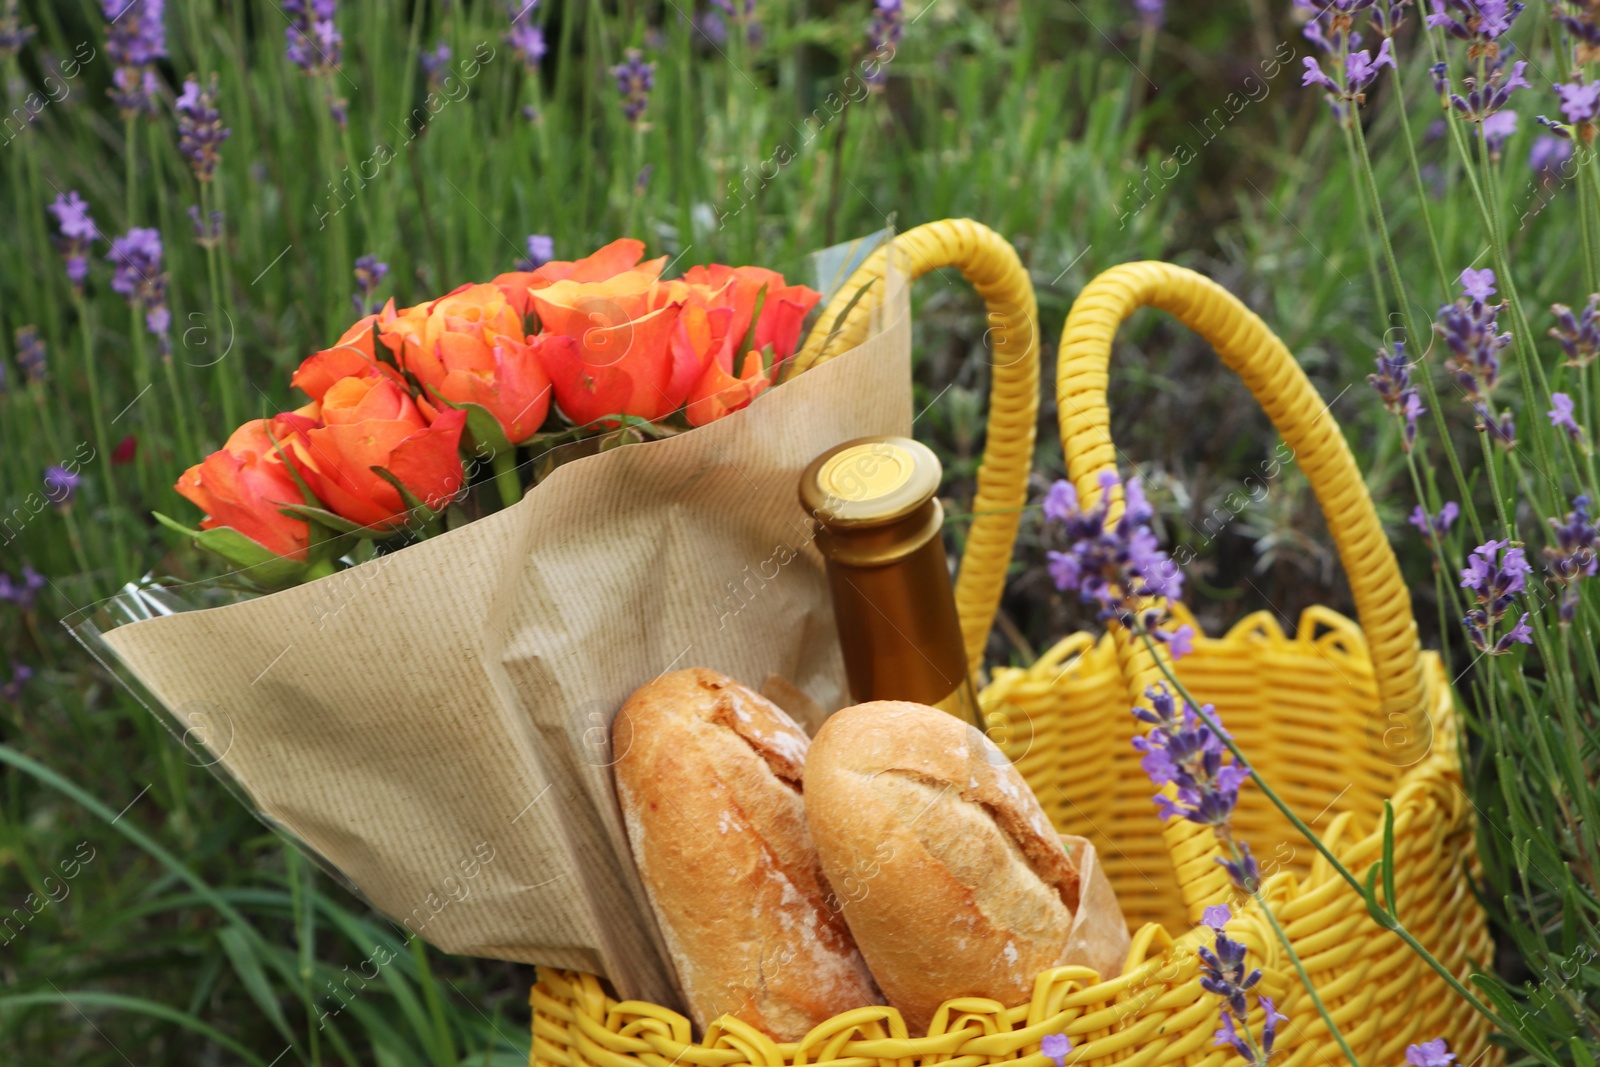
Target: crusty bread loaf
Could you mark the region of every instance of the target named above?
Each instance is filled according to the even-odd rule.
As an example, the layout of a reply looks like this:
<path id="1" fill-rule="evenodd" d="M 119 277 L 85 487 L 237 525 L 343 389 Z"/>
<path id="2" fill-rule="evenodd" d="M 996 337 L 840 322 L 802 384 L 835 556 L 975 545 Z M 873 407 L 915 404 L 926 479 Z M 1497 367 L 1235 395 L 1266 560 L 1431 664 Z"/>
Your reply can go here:
<path id="1" fill-rule="evenodd" d="M 880 701 L 847 708 L 830 717 L 812 742 L 804 777 L 805 811 L 825 874 L 838 893 L 849 928 L 888 1002 L 900 1010 L 915 1037 L 925 1032 L 939 1004 L 956 996 L 986 997 L 1012 1006 L 1028 1000 L 1038 971 L 1061 965 L 1079 895 L 1078 871 L 1022 777 L 993 743 L 971 726 L 942 711 L 906 702 Z"/>
<path id="2" fill-rule="evenodd" d="M 702 1028 L 726 1012 L 782 1041 L 798 1040 L 817 1024 L 845 1010 L 882 1002 L 825 882 L 805 823 L 801 784 L 809 739 L 782 710 L 755 692 L 710 669 L 690 669 L 663 676 L 636 691 L 621 710 L 612 735 L 629 737 L 615 766 L 615 780 L 632 853 L 669 950 L 694 1021 Z"/>

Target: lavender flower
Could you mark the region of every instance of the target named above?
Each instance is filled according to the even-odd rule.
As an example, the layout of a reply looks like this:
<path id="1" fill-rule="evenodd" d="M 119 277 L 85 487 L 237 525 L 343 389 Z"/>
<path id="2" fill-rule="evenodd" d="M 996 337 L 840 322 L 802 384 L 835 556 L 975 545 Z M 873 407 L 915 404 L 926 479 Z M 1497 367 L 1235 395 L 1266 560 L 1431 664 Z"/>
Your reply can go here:
<path id="1" fill-rule="evenodd" d="M 1508 74 L 1502 61 L 1490 64 L 1482 83 L 1476 74 L 1463 76 L 1462 85 L 1466 95 L 1448 92 L 1448 102 L 1461 118 L 1469 122 L 1485 123 L 1507 106 L 1516 88 L 1532 88 L 1524 75 L 1528 63 L 1520 60 L 1512 64 Z M 1446 93 L 1450 84 L 1442 69 L 1444 65 L 1439 63 L 1434 69 L 1436 83 L 1442 93 Z M 1490 127 L 1484 126 L 1485 139 L 1489 136 Z"/>
<path id="2" fill-rule="evenodd" d="M 218 76 L 213 72 L 208 88 L 202 89 L 197 77 L 192 76 L 185 80 L 183 90 L 175 102 L 181 153 L 187 158 L 198 180 L 204 183 L 211 180 L 218 162 L 220 145 L 230 137 L 231 130 L 221 124 L 220 113 L 215 105 L 218 89 Z"/>
<path id="3" fill-rule="evenodd" d="M 91 243 L 100 236 L 87 204 L 75 190 L 70 190 L 55 199 L 47 209 L 55 216 L 60 235 L 56 243 L 65 261 L 67 275 L 76 293 L 80 292 L 88 271 L 88 261 Z"/>
<path id="4" fill-rule="evenodd" d="M 612 69 L 619 91 L 623 97 L 623 111 L 630 123 L 637 123 L 647 108 L 650 92 L 654 86 L 655 63 L 644 63 L 642 52 L 637 49 L 628 49 L 625 53 L 625 61 Z"/>
<path id="5" fill-rule="evenodd" d="M 1516 112 L 1508 110 L 1494 112 L 1484 119 L 1481 128 L 1485 143 L 1488 145 L 1491 155 L 1496 158 L 1506 142 L 1517 132 L 1519 119 Z"/>
<path id="6" fill-rule="evenodd" d="M 377 313 L 382 305 L 382 301 L 374 300 L 374 294 L 383 281 L 390 269 L 388 264 L 378 260 L 376 256 L 368 254 L 358 258 L 355 262 L 354 274 L 357 282 L 357 291 L 352 297 L 358 317 Z"/>
<path id="7" fill-rule="evenodd" d="M 1390 414 L 1400 414 L 1403 408 L 1405 395 L 1410 391 L 1410 363 L 1405 359 L 1404 342 L 1394 342 L 1392 356 L 1379 349 L 1376 358 L 1376 373 L 1368 375 L 1367 381 L 1379 395 Z"/>
<path id="8" fill-rule="evenodd" d="M 1427 28 L 1443 28 L 1449 36 L 1472 42 L 1468 55 L 1475 60 L 1481 55 L 1487 55 L 1492 59 L 1497 53 L 1497 42 L 1511 27 L 1526 5 L 1522 3 L 1509 3 L 1505 0 L 1432 0 L 1432 13 L 1426 19 Z M 1453 15 L 1452 11 L 1459 12 L 1459 18 Z"/>
<path id="9" fill-rule="evenodd" d="M 529 234 L 526 239 L 527 258 L 517 261 L 516 270 L 523 272 L 531 272 L 554 259 L 554 249 L 553 240 L 550 236 L 541 234 Z"/>
<path id="10" fill-rule="evenodd" d="M 1262 1067 L 1271 1059 L 1278 1023 L 1287 1019 L 1277 1011 L 1271 998 L 1258 993 L 1256 998 L 1264 1013 L 1264 1025 L 1259 1046 L 1253 1039 L 1248 1027 L 1247 995 L 1261 979 L 1261 970 L 1247 970 L 1245 966 L 1246 946 L 1226 936 L 1224 925 L 1231 916 L 1226 905 L 1206 909 L 1207 923 L 1215 933 L 1214 947 L 1201 946 L 1197 951 L 1202 963 L 1201 985 L 1207 991 L 1220 998 L 1219 1028 L 1215 1034 L 1213 1044 L 1230 1046 L 1249 1064 Z"/>
<path id="11" fill-rule="evenodd" d="M 1553 428 L 1565 430 L 1573 440 L 1581 445 L 1584 440 L 1584 429 L 1574 421 L 1574 403 L 1570 395 L 1563 392 L 1554 392 L 1552 396 L 1553 407 L 1547 414 Z"/>
<path id="12" fill-rule="evenodd" d="M 1075 488 L 1065 480 L 1055 482 L 1042 505 L 1046 518 L 1061 525 L 1069 542 L 1066 552 L 1048 551 L 1048 568 L 1059 590 L 1075 590 L 1083 602 L 1099 602 L 1101 620 L 1116 619 L 1130 628 L 1149 598 L 1180 598 L 1184 576 L 1175 563 L 1161 550 L 1148 524 L 1153 515 L 1138 478 L 1132 478 L 1123 486 L 1116 474 L 1108 471 L 1100 475 L 1101 498 L 1093 509 L 1081 509 Z M 1126 505 L 1117 523 L 1107 526 L 1112 493 L 1122 485 Z M 1145 611 L 1144 629 L 1155 630 L 1163 613 Z"/>
<path id="13" fill-rule="evenodd" d="M 1207 906 L 1202 912 L 1201 924 L 1219 932 L 1225 930 L 1227 924 L 1232 918 L 1231 910 L 1227 904 Z"/>
<path id="14" fill-rule="evenodd" d="M 875 0 L 872 17 L 868 30 L 868 52 L 876 56 L 888 49 L 890 55 L 882 61 L 871 64 L 872 70 L 863 72 L 863 78 L 871 88 L 880 88 L 887 80 L 887 60 L 898 46 L 904 34 L 904 10 L 903 0 Z"/>
<path id="15" fill-rule="evenodd" d="M 1488 406 L 1483 404 L 1474 404 L 1474 411 L 1477 417 L 1477 427 L 1480 432 L 1486 433 L 1493 442 L 1507 452 L 1514 450 L 1516 443 L 1516 429 L 1513 411 L 1504 408 L 1497 417 Z"/>
<path id="16" fill-rule="evenodd" d="M 1391 39 L 1385 37 L 1375 56 L 1365 50 L 1349 52 L 1344 58 L 1343 84 L 1337 82 L 1324 73 L 1318 60 L 1309 56 L 1303 59 L 1305 70 L 1301 86 L 1319 85 L 1325 88 L 1337 112 L 1337 102 L 1341 101 L 1359 106 L 1365 102 L 1365 91 L 1375 80 L 1383 67 L 1394 68 Z"/>
<path id="17" fill-rule="evenodd" d="M 5 573 L 0 573 L 0 600 L 11 602 L 24 612 L 32 609 L 39 593 L 47 583 L 47 579 L 30 566 L 25 565 L 22 569 L 20 577 L 16 579 Z"/>
<path id="18" fill-rule="evenodd" d="M 281 10 L 290 23 L 285 29 L 286 55 L 290 62 L 309 72 L 322 73 L 339 67 L 342 61 L 342 36 L 336 26 L 337 0 L 283 0 Z"/>
<path id="19" fill-rule="evenodd" d="M 1403 446 L 1407 453 L 1413 450 L 1418 431 L 1418 419 L 1428 411 L 1422 404 L 1417 389 L 1406 390 L 1402 413 L 1404 420 Z"/>
<path id="20" fill-rule="evenodd" d="M 59 508 L 65 509 L 72 503 L 81 480 L 80 475 L 60 465 L 53 465 L 46 468 L 43 480 L 46 497 Z"/>
<path id="21" fill-rule="evenodd" d="M 1043 1036 L 1041 1043 L 1041 1052 L 1053 1061 L 1056 1067 L 1064 1067 L 1066 1055 L 1073 1050 L 1073 1045 L 1069 1037 L 1064 1033 L 1056 1033 Z"/>
<path id="22" fill-rule="evenodd" d="M 519 57 L 527 70 L 531 72 L 535 70 L 548 50 L 542 29 L 530 21 L 515 22 L 505 38 L 515 54 Z"/>
<path id="23" fill-rule="evenodd" d="M 130 306 L 144 310 L 147 329 L 161 339 L 164 352 L 170 325 L 170 313 L 166 305 L 166 278 L 162 262 L 163 252 L 160 234 L 156 229 L 135 227 L 126 234 L 114 240 L 107 260 L 116 265 L 111 285 L 113 290 L 123 296 Z"/>
<path id="24" fill-rule="evenodd" d="M 1435 540 L 1445 535 L 1459 516 L 1460 510 L 1456 502 L 1450 501 L 1445 503 L 1436 517 L 1429 515 L 1421 504 L 1416 505 L 1408 520 L 1410 524 L 1417 528 L 1425 543 L 1432 545 Z"/>
<path id="25" fill-rule="evenodd" d="M 1600 83 L 1584 85 L 1581 81 L 1568 84 L 1558 83 L 1552 86 L 1561 102 L 1561 112 L 1569 123 L 1576 125 L 1592 121 L 1600 111 Z"/>
<path id="26" fill-rule="evenodd" d="M 203 248 L 216 247 L 220 242 L 223 234 L 224 212 L 220 210 L 211 210 L 208 215 L 203 215 L 198 205 L 189 205 L 187 212 L 194 230 L 196 243 Z"/>
<path id="27" fill-rule="evenodd" d="M 24 664 L 12 661 L 12 677 L 4 686 L 0 686 L 0 698 L 14 704 L 19 702 L 26 684 L 34 675 L 34 669 Z"/>
<path id="28" fill-rule="evenodd" d="M 1575 316 L 1569 307 L 1559 304 L 1552 305 L 1551 310 L 1558 324 L 1548 332 L 1559 341 L 1567 357 L 1566 366 L 1581 368 L 1592 362 L 1600 351 L 1600 294 L 1591 295 L 1581 316 Z"/>
<path id="29" fill-rule="evenodd" d="M 18 328 L 15 333 L 16 360 L 23 373 L 24 379 L 29 385 L 42 383 L 46 378 L 47 359 L 45 342 L 39 337 L 36 326 L 29 325 Z"/>
<path id="30" fill-rule="evenodd" d="M 1597 572 L 1597 544 L 1600 540 L 1600 533 L 1589 514 L 1590 500 L 1587 495 L 1580 495 L 1573 500 L 1573 510 L 1560 520 L 1548 519 L 1557 543 L 1543 550 L 1550 582 L 1561 589 L 1558 611 L 1560 624 L 1567 627 L 1574 620 L 1579 600 L 1578 584 L 1581 578 L 1594 576 Z"/>
<path id="31" fill-rule="evenodd" d="M 1487 303 L 1488 297 L 1495 293 L 1495 273 L 1489 269 L 1475 271 L 1468 268 L 1459 277 L 1465 295 L 1453 304 L 1442 307 L 1433 329 L 1446 343 L 1453 355 L 1446 363 L 1470 402 L 1482 405 L 1498 382 L 1500 365 L 1499 352 L 1513 340 L 1511 333 L 1499 333 L 1496 318 L 1501 305 Z"/>
<path id="32" fill-rule="evenodd" d="M 1573 149 L 1569 138 L 1546 134 L 1537 137 L 1530 148 L 1528 164 L 1539 180 L 1547 184 L 1555 184 L 1563 167 L 1572 158 Z"/>
<path id="33" fill-rule="evenodd" d="M 419 57 L 420 65 L 430 89 L 436 89 L 441 83 L 441 72 L 447 69 L 452 57 L 452 51 L 447 43 L 441 40 L 430 50 L 423 51 Z"/>
<path id="34" fill-rule="evenodd" d="M 159 84 L 152 69 L 152 63 L 167 56 L 164 22 L 164 0 L 102 0 L 102 11 L 108 24 L 106 48 L 108 56 L 117 67 L 113 74 L 113 85 L 109 93 L 126 118 L 141 113 L 154 113 L 155 101 L 159 93 Z"/>
<path id="35" fill-rule="evenodd" d="M 1160 818 L 1178 817 L 1215 829 L 1220 837 L 1231 841 L 1229 826 L 1241 784 L 1250 777 L 1247 769 L 1234 763 L 1223 763 L 1227 753 L 1220 736 L 1204 723 L 1191 704 L 1184 703 L 1180 719 L 1174 699 L 1163 684 L 1145 691 L 1152 707 L 1134 707 L 1131 714 L 1152 727 L 1147 736 L 1133 739 L 1135 749 L 1145 754 L 1140 765 L 1156 786 L 1175 785 L 1177 801 L 1159 793 L 1154 799 Z M 1216 722 L 1217 718 L 1211 704 L 1202 709 Z"/>
<path id="36" fill-rule="evenodd" d="M 1164 22 L 1165 10 L 1165 0 L 1132 0 L 1134 9 L 1142 28 L 1146 32 L 1154 32 L 1160 29 Z"/>
<path id="37" fill-rule="evenodd" d="M 0 8 L 0 63 L 8 60 L 17 54 L 24 44 L 36 34 L 36 28 L 21 26 L 18 14 L 18 0 L 6 0 Z"/>
<path id="38" fill-rule="evenodd" d="M 1455 1060 L 1454 1055 L 1448 1051 L 1447 1043 L 1444 1038 L 1437 1038 L 1430 1041 L 1407 1046 L 1405 1054 L 1406 1063 L 1412 1067 L 1451 1067 Z"/>
<path id="39" fill-rule="evenodd" d="M 1508 652 L 1514 643 L 1532 643 L 1531 631 L 1527 625 L 1528 614 L 1524 613 L 1516 626 L 1495 641 L 1493 631 L 1515 602 L 1516 596 L 1526 590 L 1526 578 L 1532 571 L 1521 547 L 1512 547 L 1509 541 L 1490 540 L 1472 551 L 1467 568 L 1461 570 L 1461 588 L 1472 590 L 1479 606 L 1468 613 L 1463 623 L 1474 646 L 1481 652 L 1496 656 Z"/>

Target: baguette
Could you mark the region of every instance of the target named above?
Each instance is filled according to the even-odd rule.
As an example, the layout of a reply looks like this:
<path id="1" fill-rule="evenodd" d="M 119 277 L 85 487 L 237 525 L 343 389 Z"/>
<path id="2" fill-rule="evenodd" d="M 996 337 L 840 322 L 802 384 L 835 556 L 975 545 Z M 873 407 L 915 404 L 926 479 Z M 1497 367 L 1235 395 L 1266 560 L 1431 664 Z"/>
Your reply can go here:
<path id="1" fill-rule="evenodd" d="M 879 701 L 844 709 L 828 719 L 812 743 L 804 778 L 805 810 L 826 878 L 838 888 L 849 929 L 887 1001 L 901 1012 L 914 1036 L 926 1032 L 939 1005 L 954 997 L 983 997 L 1013 1006 L 1030 998 L 1036 973 L 1062 964 L 1079 898 L 1079 872 L 1025 781 L 995 745 L 974 728 L 944 712 L 907 702 Z"/>
<path id="2" fill-rule="evenodd" d="M 632 854 L 666 943 L 693 1020 L 702 1030 L 722 1014 L 731 1014 L 780 1041 L 797 1041 L 819 1023 L 847 1009 L 882 1003 L 826 884 L 804 820 L 801 784 L 809 740 L 788 715 L 757 693 L 710 669 L 690 669 L 666 675 L 635 691 L 618 715 L 614 737 L 632 736 L 615 767 L 615 783 Z"/>

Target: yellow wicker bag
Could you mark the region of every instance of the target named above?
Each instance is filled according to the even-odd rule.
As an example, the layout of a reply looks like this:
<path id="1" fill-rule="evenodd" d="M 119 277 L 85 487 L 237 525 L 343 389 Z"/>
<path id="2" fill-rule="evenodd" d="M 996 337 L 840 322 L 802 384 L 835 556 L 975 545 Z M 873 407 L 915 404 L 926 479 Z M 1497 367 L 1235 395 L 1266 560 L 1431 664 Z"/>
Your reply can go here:
<path id="1" fill-rule="evenodd" d="M 1111 344 L 1117 325 L 1141 306 L 1161 307 L 1208 340 L 1264 406 L 1314 489 L 1346 569 L 1362 627 L 1323 607 L 1306 610 L 1292 639 L 1263 611 L 1219 638 L 1200 637 L 1176 670 L 1187 687 L 1215 708 L 1257 769 L 1348 868 L 1362 875 L 1382 854 L 1382 804 L 1393 802 L 1398 916 L 1412 933 L 1461 978 L 1491 955 L 1485 918 L 1468 885 L 1476 866 L 1473 813 L 1461 786 L 1455 711 L 1438 657 L 1420 650 L 1406 588 L 1343 435 L 1291 355 L 1254 314 L 1208 279 L 1165 263 L 1139 263 L 1108 270 L 1084 289 L 1069 315 L 1060 352 L 1057 391 L 1069 475 L 1087 501 L 1096 498 L 1098 472 L 1115 468 L 1105 393 Z M 779 1044 L 730 1016 L 715 1022 L 696 1044 L 688 1018 L 656 1004 L 613 1001 L 595 976 L 543 968 L 533 992 L 533 1064 L 567 1067 L 727 1067 L 826 1064 L 832 1067 L 1051 1066 L 1040 1039 L 1064 1031 L 1074 1043 L 1067 1064 L 1222 1066 L 1238 1056 L 1214 1043 L 1218 998 L 1201 990 L 1196 949 L 1212 936 L 1193 925 L 1203 907 L 1230 899 L 1210 831 L 1178 820 L 1161 823 L 1131 741 L 1136 724 L 1128 709 L 1159 676 L 1157 665 L 1125 632 L 1067 637 L 1028 669 L 999 668 L 980 697 L 992 729 L 1061 830 L 1093 840 L 1135 933 L 1124 972 L 1110 982 L 1081 967 L 1041 972 L 1030 1001 L 1016 1006 L 971 997 L 947 1002 L 926 1035 L 911 1035 L 894 1008 L 864 1007 L 836 1016 L 796 1043 Z M 1355 1055 L 1368 1067 L 1400 1064 L 1408 1043 L 1444 1036 L 1462 1064 L 1499 1063 L 1484 1021 L 1394 935 L 1372 923 L 1360 898 L 1253 787 L 1245 788 L 1235 824 L 1262 862 L 1265 894 Z M 994 356 L 988 438 L 956 594 L 975 671 L 997 607 L 1026 495 L 1038 401 L 1038 345 L 1033 288 L 1012 247 L 982 225 L 958 219 L 918 227 L 894 243 L 912 278 L 946 265 L 960 269 L 988 303 Z M 1258 908 L 1235 904 L 1229 935 L 1245 944 L 1288 1021 L 1279 1027 L 1277 1061 L 1288 1067 L 1345 1063 Z M 800 371 L 858 343 L 881 284 L 848 308 L 854 294 L 885 274 L 881 250 L 847 284 L 796 361 Z"/>

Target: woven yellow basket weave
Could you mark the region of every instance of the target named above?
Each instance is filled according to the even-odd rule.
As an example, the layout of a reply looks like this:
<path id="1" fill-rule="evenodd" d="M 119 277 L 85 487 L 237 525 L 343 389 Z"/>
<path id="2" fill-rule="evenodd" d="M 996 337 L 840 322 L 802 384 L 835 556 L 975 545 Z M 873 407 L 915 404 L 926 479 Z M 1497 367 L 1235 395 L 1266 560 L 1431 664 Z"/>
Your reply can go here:
<path id="1" fill-rule="evenodd" d="M 1198 697 L 1211 702 L 1262 775 L 1358 876 L 1380 857 L 1383 802 L 1393 802 L 1398 914 L 1410 931 L 1461 978 L 1491 956 L 1485 918 L 1468 885 L 1476 869 L 1473 812 L 1461 787 L 1456 718 L 1440 662 L 1419 646 L 1406 588 L 1343 435 L 1291 355 L 1256 316 L 1209 279 L 1163 263 L 1139 263 L 1108 270 L 1084 289 L 1069 315 L 1059 357 L 1057 392 L 1068 473 L 1086 500 L 1096 499 L 1098 473 L 1115 465 L 1105 393 L 1112 338 L 1118 325 L 1140 306 L 1161 307 L 1207 339 L 1262 403 L 1315 491 L 1346 569 L 1362 627 L 1325 608 L 1308 609 L 1290 638 L 1268 612 L 1250 616 L 1220 638 L 1199 637 L 1176 671 Z M 688 1018 L 659 1005 L 611 1000 L 595 976 L 543 968 L 533 992 L 533 1064 L 572 1067 L 795 1067 L 1052 1066 L 1039 1049 L 1044 1035 L 1065 1032 L 1074 1042 L 1066 1063 L 1221 1067 L 1238 1056 L 1214 1043 L 1218 1000 L 1201 989 L 1195 948 L 1211 938 L 1192 924 L 1204 906 L 1227 901 L 1235 907 L 1229 934 L 1245 944 L 1284 1014 L 1274 1062 L 1290 1067 L 1345 1063 L 1256 906 L 1232 899 L 1210 831 L 1177 820 L 1161 823 L 1131 741 L 1137 724 L 1128 709 L 1160 675 L 1156 663 L 1125 633 L 1068 636 L 1028 669 L 998 668 L 980 697 L 994 737 L 1011 756 L 1061 831 L 1093 840 L 1135 932 L 1125 970 L 1111 982 L 1075 966 L 1043 972 L 1026 1005 L 971 998 L 948 1001 L 926 1035 L 910 1034 L 894 1008 L 865 1006 L 833 1018 L 796 1043 L 782 1045 L 728 1016 L 695 1041 Z M 1353 1051 L 1369 1067 L 1400 1064 L 1406 1044 L 1443 1036 L 1462 1064 L 1498 1065 L 1484 1022 L 1397 938 L 1372 924 L 1361 900 L 1251 785 L 1242 794 L 1236 825 L 1262 862 L 1267 897 Z M 1036 308 L 1029 278 L 1009 244 L 979 224 L 957 219 L 923 226 L 897 238 L 893 251 L 912 278 L 945 265 L 959 268 L 988 302 L 993 360 L 988 438 L 956 593 L 971 662 L 976 671 L 1001 593 L 1027 491 L 1039 395 Z M 881 251 L 845 286 L 796 362 L 801 371 L 859 343 L 881 284 L 847 310 L 850 298 L 885 272 Z"/>

